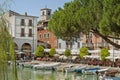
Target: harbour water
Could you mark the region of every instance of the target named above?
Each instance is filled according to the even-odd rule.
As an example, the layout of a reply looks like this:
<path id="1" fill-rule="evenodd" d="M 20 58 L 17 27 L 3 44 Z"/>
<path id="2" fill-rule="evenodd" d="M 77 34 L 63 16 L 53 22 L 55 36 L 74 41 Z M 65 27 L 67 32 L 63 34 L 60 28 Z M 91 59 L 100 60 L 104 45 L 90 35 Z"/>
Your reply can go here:
<path id="1" fill-rule="evenodd" d="M 98 76 L 99 77 L 100 76 L 94 75 L 84 75 L 80 73 L 73 73 L 75 72 L 71 73 L 66 73 L 53 71 L 39 70 L 35 70 L 28 68 L 19 68 L 18 70 L 19 80 L 99 80 Z M 110 78 L 105 80 L 120 80 L 120 78 L 118 79 L 119 78 L 114 78 L 112 79 Z"/>
<path id="2" fill-rule="evenodd" d="M 26 68 L 22 68 L 24 69 L 19 69 L 18 73 L 19 77 L 19 80 L 97 80 L 97 75 L 83 75 L 79 73 L 66 73 L 53 71 L 39 70 L 34 70 Z"/>

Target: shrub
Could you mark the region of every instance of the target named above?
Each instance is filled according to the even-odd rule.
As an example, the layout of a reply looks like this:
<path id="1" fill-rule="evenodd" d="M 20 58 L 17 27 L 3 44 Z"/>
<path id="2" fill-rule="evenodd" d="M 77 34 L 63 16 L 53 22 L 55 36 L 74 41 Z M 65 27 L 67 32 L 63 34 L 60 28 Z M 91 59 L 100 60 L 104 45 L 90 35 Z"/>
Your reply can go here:
<path id="1" fill-rule="evenodd" d="M 69 49 L 66 49 L 64 53 L 64 54 L 66 57 L 70 56 L 71 52 Z"/>
<path id="2" fill-rule="evenodd" d="M 110 55 L 110 53 L 107 48 L 103 48 L 100 53 L 101 59 L 104 60 L 106 60 L 104 59 Z"/>
<path id="3" fill-rule="evenodd" d="M 83 58 L 83 56 L 88 55 L 88 48 L 84 47 L 80 48 L 80 57 Z"/>
<path id="4" fill-rule="evenodd" d="M 44 55 L 44 48 L 43 47 L 39 45 L 36 50 L 35 53 L 36 57 L 43 57 Z"/>
<path id="5" fill-rule="evenodd" d="M 56 52 L 55 48 L 51 48 L 49 52 L 50 57 L 51 56 L 55 56 L 53 55 L 57 53 Z"/>

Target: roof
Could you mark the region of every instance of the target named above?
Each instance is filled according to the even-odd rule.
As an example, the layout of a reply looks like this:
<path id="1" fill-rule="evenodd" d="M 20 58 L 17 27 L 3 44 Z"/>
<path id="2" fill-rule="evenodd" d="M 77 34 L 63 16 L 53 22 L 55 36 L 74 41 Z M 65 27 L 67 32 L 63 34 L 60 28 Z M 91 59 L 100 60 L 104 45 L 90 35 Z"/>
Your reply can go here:
<path id="1" fill-rule="evenodd" d="M 20 15 L 20 14 L 11 10 L 9 10 L 9 14 L 10 16 L 15 15 Z"/>
<path id="2" fill-rule="evenodd" d="M 28 17 L 32 17 L 39 18 L 36 16 L 27 15 L 26 11 L 25 14 L 26 15 L 23 15 L 11 10 L 9 10 L 9 16 L 15 15 L 16 16 L 23 16 Z"/>
<path id="3" fill-rule="evenodd" d="M 52 10 L 48 8 L 47 8 L 43 8 L 40 10 Z"/>

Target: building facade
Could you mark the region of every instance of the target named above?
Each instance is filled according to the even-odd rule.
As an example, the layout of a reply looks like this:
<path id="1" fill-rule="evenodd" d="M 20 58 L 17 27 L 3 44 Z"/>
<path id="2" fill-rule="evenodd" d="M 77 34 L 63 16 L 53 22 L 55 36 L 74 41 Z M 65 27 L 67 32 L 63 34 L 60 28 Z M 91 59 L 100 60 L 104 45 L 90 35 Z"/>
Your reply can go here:
<path id="1" fill-rule="evenodd" d="M 23 15 L 20 14 L 10 10 L 5 14 L 5 16 L 7 20 L 8 26 L 8 30 L 12 37 L 13 37 L 15 45 L 15 48 L 17 52 L 23 52 L 29 55 L 34 52 L 37 46 L 37 17 L 35 16 L 30 16 L 26 14 L 28 13 L 26 13 Z"/>
<path id="2" fill-rule="evenodd" d="M 41 9 L 41 13 L 40 18 L 41 16 L 39 23 L 38 22 L 37 33 L 38 45 L 41 45 L 45 48 L 53 48 L 51 47 L 57 48 L 58 47 L 57 44 L 58 46 L 57 42 L 58 44 L 58 39 L 57 38 L 53 33 L 48 30 L 47 29 L 48 23 L 51 16 L 51 9 L 46 8 L 42 8 L 44 9 Z"/>

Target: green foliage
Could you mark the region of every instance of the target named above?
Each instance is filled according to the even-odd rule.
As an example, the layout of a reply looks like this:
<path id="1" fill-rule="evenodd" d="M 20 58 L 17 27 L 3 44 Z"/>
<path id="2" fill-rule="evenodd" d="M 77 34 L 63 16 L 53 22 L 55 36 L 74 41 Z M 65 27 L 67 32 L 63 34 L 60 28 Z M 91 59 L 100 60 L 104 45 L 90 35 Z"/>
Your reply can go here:
<path id="1" fill-rule="evenodd" d="M 38 21 L 38 24 L 42 24 L 42 21 Z"/>
<path id="2" fill-rule="evenodd" d="M 11 80 L 9 79 L 14 80 L 18 80 L 17 72 L 16 63 L 16 56 L 14 48 L 14 42 L 12 36 L 9 34 L 8 29 L 9 26 L 8 25 L 9 22 L 6 20 L 4 16 L 8 9 L 7 10 L 9 3 L 9 1 L 11 2 L 11 0 L 3 0 L 3 4 L 1 1 L 0 6 L 0 80 Z M 8 64 L 8 63 L 9 59 L 12 63 L 10 67 Z M 9 54 L 9 58 L 8 60 L 8 56 Z M 13 77 L 10 77 L 11 76 Z"/>
<path id="3" fill-rule="evenodd" d="M 103 48 L 100 53 L 101 59 L 104 60 L 106 60 L 104 59 L 110 55 L 110 53 L 107 48 Z"/>
<path id="4" fill-rule="evenodd" d="M 119 36 L 120 34 L 120 1 L 118 0 L 108 0 L 110 1 L 106 0 L 103 0 L 103 15 L 99 25 L 100 27 L 101 32 L 108 35 L 115 35 Z"/>
<path id="5" fill-rule="evenodd" d="M 48 25 L 48 29 L 54 33 L 58 38 L 61 38 L 65 40 L 70 40 L 74 38 L 78 38 L 80 32 L 86 33 L 91 32 L 96 34 L 103 38 L 106 41 L 112 45 L 114 45 L 116 47 L 120 48 L 120 45 L 115 43 L 110 40 L 109 36 L 111 36 L 111 38 L 115 37 L 115 36 L 119 37 L 120 35 L 120 1 L 118 0 L 84 0 L 73 0 L 73 1 L 66 3 L 65 3 L 63 8 L 58 8 L 53 14 Z"/>
<path id="6" fill-rule="evenodd" d="M 71 53 L 70 49 L 66 49 L 64 53 L 65 56 L 67 57 L 71 55 Z"/>
<path id="7" fill-rule="evenodd" d="M 83 56 L 88 55 L 88 48 L 84 47 L 80 48 L 80 57 L 83 58 Z"/>
<path id="8" fill-rule="evenodd" d="M 44 48 L 40 45 L 39 45 L 36 50 L 35 53 L 36 56 L 39 57 L 43 57 L 44 55 Z"/>
<path id="9" fill-rule="evenodd" d="M 78 9 L 79 8 L 79 4 L 77 0 L 74 4 L 71 4 L 71 2 L 67 3 L 64 5 L 65 9 L 60 8 L 53 13 L 55 14 L 53 14 L 48 26 L 49 26 L 48 29 L 52 31 L 56 36 L 65 40 L 71 40 L 72 37 L 75 36 L 73 37 L 78 37 L 79 33 L 78 35 L 80 28 L 79 30 L 80 26 L 79 28 L 78 23 L 76 23 L 75 18 L 75 13 Z"/>
<path id="10" fill-rule="evenodd" d="M 49 52 L 50 57 L 51 56 L 55 56 L 53 55 L 57 53 L 56 52 L 55 48 L 51 48 Z"/>

